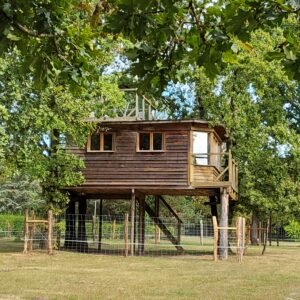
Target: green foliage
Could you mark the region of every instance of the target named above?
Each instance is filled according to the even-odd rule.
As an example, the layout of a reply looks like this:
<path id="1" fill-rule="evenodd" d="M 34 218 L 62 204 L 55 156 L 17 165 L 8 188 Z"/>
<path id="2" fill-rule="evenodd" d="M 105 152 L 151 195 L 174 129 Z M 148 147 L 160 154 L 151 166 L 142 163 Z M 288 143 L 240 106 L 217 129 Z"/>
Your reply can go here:
<path id="1" fill-rule="evenodd" d="M 299 215 L 300 200 L 298 191 L 300 182 L 299 173 L 299 145 L 299 135 L 292 120 L 296 117 L 291 110 L 292 105 L 298 101 L 299 86 L 298 82 L 290 80 L 286 75 L 279 61 L 267 61 L 263 59 L 267 52 L 284 39 L 282 29 L 270 33 L 259 31 L 252 35 L 250 41 L 256 50 L 254 54 L 244 49 L 244 45 L 236 39 L 235 46 L 238 52 L 235 62 L 222 71 L 219 77 L 212 81 L 207 78 L 201 68 L 196 74 L 196 83 L 199 102 L 195 109 L 197 115 L 200 107 L 204 109 L 205 117 L 214 124 L 220 123 L 225 125 L 228 139 L 227 149 L 231 148 L 239 164 L 239 188 L 240 200 L 238 208 L 248 212 L 253 211 L 265 218 L 272 213 L 274 222 Z"/>
<path id="2" fill-rule="evenodd" d="M 300 223 L 298 221 L 294 220 L 291 220 L 288 225 L 284 226 L 284 229 L 287 233 L 290 238 L 295 239 L 299 239 L 300 237 Z"/>
<path id="3" fill-rule="evenodd" d="M 16 235 L 17 236 L 19 236 L 19 233 L 24 231 L 24 216 L 20 215 L 6 214 L 0 214 L 0 231 L 2 232 L 6 232 L 6 231 Z"/>
<path id="4" fill-rule="evenodd" d="M 102 75 L 104 70 L 110 63 L 119 49 L 122 40 L 102 32 L 101 26 L 96 26 L 102 17 L 103 7 L 99 7 L 95 1 L 27 1 L 20 3 L 3 1 L 0 4 L 0 20 L 0 37 L 1 41 L 0 54 L 0 113 L 0 158 L 5 166 L 0 172 L 7 173 L 7 169 L 17 169 L 26 174 L 33 180 L 38 179 L 43 189 L 43 197 L 51 208 L 58 210 L 63 207 L 68 200 L 68 194 L 63 188 L 80 184 L 84 181 L 80 171 L 85 167 L 82 161 L 66 152 L 66 142 L 81 146 L 85 145 L 87 133 L 94 129 L 95 124 L 86 124 L 85 119 L 92 116 L 114 115 L 114 110 L 124 106 L 123 94 L 119 91 L 116 78 Z"/>
<path id="5" fill-rule="evenodd" d="M 39 88 L 57 80 L 61 83 L 68 83 L 73 89 L 90 86 L 95 81 L 95 76 L 99 76 L 105 65 L 109 64 L 118 45 L 112 37 L 106 34 L 102 34 L 101 26 L 95 26 L 94 19 L 102 17 L 103 9 L 96 6 L 96 1 L 80 1 L 76 0 L 66 1 L 62 0 L 56 1 L 45 1 L 33 0 L 20 2 L 0 0 L 0 16 L 1 20 L 0 35 L 1 43 L 0 54 L 3 55 L 11 49 L 16 48 L 20 51 L 20 55 L 23 59 L 22 66 L 19 71 L 26 75 L 31 71 L 35 85 Z"/>
<path id="6" fill-rule="evenodd" d="M 143 1 L 109 0 L 110 10 L 107 16 L 106 29 L 114 34 L 121 33 L 134 43 L 134 47 L 128 49 L 127 56 L 132 62 L 131 72 L 143 80 L 143 87 L 156 86 L 162 90 L 172 78 L 173 82 L 186 80 L 186 74 L 198 67 L 203 66 L 206 74 L 209 78 L 215 78 L 223 68 L 237 60 L 238 51 L 235 47 L 232 39 L 238 39 L 249 53 L 255 53 L 255 46 L 250 43 L 251 33 L 260 28 L 270 28 L 283 27 L 283 42 L 274 45 L 266 54 L 270 58 L 280 58 L 288 71 L 296 78 L 300 78 L 299 65 L 300 56 L 299 47 L 299 3 L 295 1 L 247 1 L 243 0 L 229 1 L 201 1 L 193 0 L 155 1 L 149 0 Z M 293 25 L 286 26 L 286 21 L 290 19 L 296 20 Z"/>
<path id="7" fill-rule="evenodd" d="M 45 205 L 45 201 L 42 197 L 42 190 L 40 185 L 38 181 L 31 181 L 27 178 L 20 175 L 16 175 L 11 179 L 5 182 L 0 185 L 0 213 L 8 213 L 6 212 L 15 213 L 23 213 L 25 208 L 32 209 L 36 211 L 43 209 Z"/>

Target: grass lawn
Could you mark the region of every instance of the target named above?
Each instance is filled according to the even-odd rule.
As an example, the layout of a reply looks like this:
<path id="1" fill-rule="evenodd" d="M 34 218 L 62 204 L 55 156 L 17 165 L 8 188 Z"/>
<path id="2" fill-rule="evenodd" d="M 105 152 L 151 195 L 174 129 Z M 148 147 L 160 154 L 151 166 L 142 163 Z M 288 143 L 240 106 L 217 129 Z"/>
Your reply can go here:
<path id="1" fill-rule="evenodd" d="M 237 263 L 235 257 L 231 257 L 227 262 L 213 262 L 211 256 L 176 256 L 154 257 L 125 257 L 59 252 L 52 256 L 42 253 L 33 253 L 26 255 L 18 253 L 0 253 L 0 299 L 34 299 L 38 300 L 55 299 L 270 299 L 284 299 L 291 300 L 300 299 L 300 248 L 295 246 L 291 247 L 279 247 L 273 246 L 267 249 L 267 254 L 263 256 L 253 254 L 250 250 L 241 265 Z"/>

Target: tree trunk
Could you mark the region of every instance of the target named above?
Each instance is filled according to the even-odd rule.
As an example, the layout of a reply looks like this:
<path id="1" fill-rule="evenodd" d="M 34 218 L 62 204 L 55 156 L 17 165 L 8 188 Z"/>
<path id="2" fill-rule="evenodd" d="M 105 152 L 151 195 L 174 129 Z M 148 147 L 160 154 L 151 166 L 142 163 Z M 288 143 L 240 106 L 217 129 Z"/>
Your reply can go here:
<path id="1" fill-rule="evenodd" d="M 85 222 L 87 206 L 87 203 L 85 198 L 81 198 L 80 200 L 79 198 L 78 215 L 78 229 L 77 246 L 77 250 L 80 252 L 86 252 L 88 251 L 88 247 L 86 235 L 86 226 Z"/>
<path id="2" fill-rule="evenodd" d="M 64 248 L 66 249 L 73 250 L 71 249 L 75 250 L 76 248 L 76 224 L 75 205 L 75 201 L 73 201 L 71 200 L 68 204 L 68 206 L 66 210 L 66 220 L 65 239 Z"/>

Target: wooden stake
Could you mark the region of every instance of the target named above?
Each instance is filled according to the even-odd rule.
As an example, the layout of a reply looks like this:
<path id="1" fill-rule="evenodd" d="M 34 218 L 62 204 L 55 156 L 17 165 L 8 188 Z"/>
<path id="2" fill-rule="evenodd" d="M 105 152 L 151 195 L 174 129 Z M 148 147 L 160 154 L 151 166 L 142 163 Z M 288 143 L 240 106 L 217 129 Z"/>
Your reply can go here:
<path id="1" fill-rule="evenodd" d="M 238 217 L 236 223 L 236 227 L 237 245 L 237 251 L 236 251 L 238 263 L 242 261 L 243 249 L 243 233 L 242 222 L 242 218 L 240 217 Z"/>
<path id="2" fill-rule="evenodd" d="M 112 224 L 112 240 L 116 239 L 115 238 L 115 234 L 116 224 L 116 219 L 113 219 Z"/>
<path id="3" fill-rule="evenodd" d="M 24 228 L 24 248 L 23 253 L 26 254 L 28 249 L 28 228 L 29 230 L 28 225 L 28 209 L 25 209 L 25 213 Z"/>
<path id="4" fill-rule="evenodd" d="M 218 259 L 218 226 L 216 216 L 214 216 L 212 217 L 213 221 L 214 239 L 214 261 L 217 261 Z"/>
<path id="5" fill-rule="evenodd" d="M 204 242 L 203 239 L 203 220 L 200 220 L 200 242 L 203 247 Z"/>
<path id="6" fill-rule="evenodd" d="M 242 241 L 241 248 L 242 248 L 241 251 L 241 259 L 242 261 L 243 257 L 245 249 L 245 242 L 246 226 L 246 222 L 245 218 L 242 218 L 242 224 L 241 243 Z"/>
<path id="7" fill-rule="evenodd" d="M 124 224 L 124 241 L 125 245 L 124 254 L 126 258 L 128 255 L 128 213 L 125 213 Z"/>
<path id="8" fill-rule="evenodd" d="M 52 212 L 50 209 L 48 212 L 48 254 L 51 255 L 53 254 L 52 239 Z"/>
<path id="9" fill-rule="evenodd" d="M 131 225 L 130 232 L 130 250 L 131 256 L 134 256 L 134 247 L 135 229 L 135 191 L 136 190 L 132 189 L 131 198 L 130 216 Z"/>
<path id="10" fill-rule="evenodd" d="M 35 229 L 35 223 L 32 223 L 29 227 L 29 251 L 32 251 L 33 249 L 33 241 Z M 32 220 L 35 220 L 35 214 L 34 210 L 32 210 L 31 215 Z"/>

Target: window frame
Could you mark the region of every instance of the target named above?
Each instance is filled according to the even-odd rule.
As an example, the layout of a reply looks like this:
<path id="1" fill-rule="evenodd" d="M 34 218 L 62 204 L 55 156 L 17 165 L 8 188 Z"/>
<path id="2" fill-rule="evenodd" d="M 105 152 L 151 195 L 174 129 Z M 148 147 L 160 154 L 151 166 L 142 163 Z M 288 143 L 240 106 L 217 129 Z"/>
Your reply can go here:
<path id="1" fill-rule="evenodd" d="M 210 138 L 211 131 L 205 130 L 192 130 L 191 134 L 192 144 L 192 154 L 194 158 L 194 160 L 193 165 L 198 166 L 210 166 L 210 144 L 211 139 Z M 204 133 L 208 136 L 206 137 L 207 149 L 205 154 L 205 152 L 201 153 L 195 153 L 194 134 L 196 133 Z M 201 163 L 197 163 L 197 159 L 203 159 L 207 160 L 207 163 L 203 164 Z M 196 157 L 197 155 L 197 154 L 201 154 L 204 156 L 200 157 Z"/>
<path id="2" fill-rule="evenodd" d="M 115 152 L 115 132 L 108 132 L 102 131 L 96 134 L 100 136 L 100 149 L 98 150 L 91 150 L 91 139 L 92 135 L 96 135 L 94 134 L 89 134 L 88 136 L 87 145 L 86 150 L 87 148 L 87 152 L 92 153 L 110 153 Z M 105 135 L 108 134 L 112 136 L 112 150 L 104 150 L 104 135 Z"/>
<path id="3" fill-rule="evenodd" d="M 148 153 L 150 152 L 161 153 L 166 151 L 165 138 L 165 133 L 161 131 L 139 131 L 138 133 L 137 131 L 136 146 L 136 152 Z M 140 134 L 142 134 L 145 133 L 150 134 L 150 149 L 148 150 L 141 150 L 140 147 Z M 154 150 L 154 134 L 156 134 L 158 133 L 162 134 L 162 149 L 160 150 Z"/>

